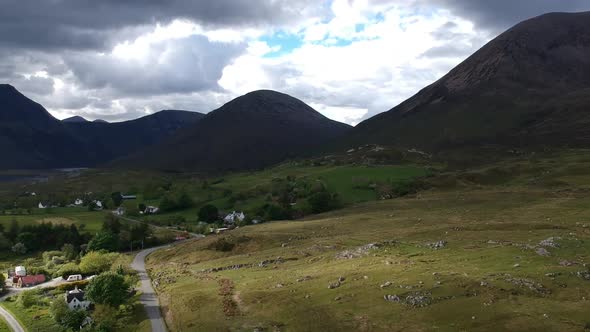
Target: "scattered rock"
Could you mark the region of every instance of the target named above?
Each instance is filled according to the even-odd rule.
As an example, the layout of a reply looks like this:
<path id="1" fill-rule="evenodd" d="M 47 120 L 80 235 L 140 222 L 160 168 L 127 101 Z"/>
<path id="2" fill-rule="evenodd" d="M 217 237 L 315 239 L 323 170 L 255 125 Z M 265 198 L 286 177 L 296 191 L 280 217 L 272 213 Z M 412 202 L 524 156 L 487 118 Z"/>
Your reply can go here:
<path id="1" fill-rule="evenodd" d="M 513 268 L 518 268 L 521 266 L 519 265 L 521 264 L 517 263 L 513 265 Z"/>
<path id="2" fill-rule="evenodd" d="M 510 275 L 506 275 L 506 276 L 505 280 L 508 282 L 513 284 L 519 287 L 527 288 L 537 293 L 542 294 L 546 294 L 550 293 L 550 290 L 545 287 L 541 284 L 530 279 L 520 278 L 514 278 Z"/>
<path id="3" fill-rule="evenodd" d="M 489 284 L 485 281 L 481 281 L 480 284 L 481 287 L 487 287 Z"/>
<path id="4" fill-rule="evenodd" d="M 311 296 L 312 295 L 306 294 L 305 297 L 305 299 L 309 299 Z"/>
<path id="5" fill-rule="evenodd" d="M 340 283 L 344 282 L 346 278 L 342 276 L 341 275 L 338 279 L 338 283 L 339 281 Z"/>
<path id="6" fill-rule="evenodd" d="M 538 246 L 545 247 L 559 248 L 559 244 L 555 241 L 562 239 L 559 237 L 551 237 L 541 241 Z"/>
<path id="7" fill-rule="evenodd" d="M 311 280 L 313 278 L 310 276 L 306 276 L 296 279 L 297 282 L 302 282 Z"/>
<path id="8" fill-rule="evenodd" d="M 590 271 L 579 271 L 575 274 L 580 278 L 581 278 L 585 280 L 590 280 Z"/>
<path id="9" fill-rule="evenodd" d="M 368 280 L 369 278 L 369 277 L 365 275 L 364 277 L 363 275 L 363 279 Z"/>
<path id="10" fill-rule="evenodd" d="M 538 255 L 543 256 L 550 256 L 550 252 L 544 248 L 542 247 L 540 247 L 535 250 L 535 251 Z"/>
<path id="11" fill-rule="evenodd" d="M 424 307 L 430 305 L 432 301 L 432 299 L 429 293 L 414 293 L 414 294 L 406 296 L 405 300 L 404 298 L 404 303 L 415 307 Z"/>
<path id="12" fill-rule="evenodd" d="M 339 288 L 341 286 L 341 282 L 337 281 L 333 283 L 331 283 L 329 284 L 328 288 L 331 289 Z"/>
<path id="13" fill-rule="evenodd" d="M 396 295 L 385 295 L 384 298 L 386 301 L 391 302 L 399 302 L 402 300 Z"/>
<path id="14" fill-rule="evenodd" d="M 276 288 L 282 288 L 285 286 L 283 284 L 279 283 L 276 285 Z"/>
<path id="15" fill-rule="evenodd" d="M 386 281 L 388 282 L 384 282 L 386 283 L 380 285 L 380 288 L 386 288 L 392 285 L 392 282 Z"/>
<path id="16" fill-rule="evenodd" d="M 447 241 L 441 240 L 442 241 L 433 242 L 435 243 L 430 243 L 426 244 L 426 246 L 432 249 L 437 250 L 445 248 L 447 244 Z"/>
<path id="17" fill-rule="evenodd" d="M 559 265 L 562 266 L 567 267 L 572 266 L 576 264 L 576 262 L 565 260 L 563 260 L 559 262 Z"/>
<path id="18" fill-rule="evenodd" d="M 338 259 L 352 259 L 361 257 L 365 256 L 369 254 L 371 250 L 377 249 L 385 245 L 392 245 L 398 242 L 393 240 L 390 240 L 377 243 L 370 243 L 366 245 L 349 250 L 342 251 L 334 256 Z"/>
<path id="19" fill-rule="evenodd" d="M 342 297 L 338 296 L 334 298 L 334 301 L 338 301 L 342 299 L 340 298 Z"/>
<path id="20" fill-rule="evenodd" d="M 558 274 L 559 276 L 559 273 L 546 273 L 545 276 L 548 277 L 553 278 L 557 277 Z"/>

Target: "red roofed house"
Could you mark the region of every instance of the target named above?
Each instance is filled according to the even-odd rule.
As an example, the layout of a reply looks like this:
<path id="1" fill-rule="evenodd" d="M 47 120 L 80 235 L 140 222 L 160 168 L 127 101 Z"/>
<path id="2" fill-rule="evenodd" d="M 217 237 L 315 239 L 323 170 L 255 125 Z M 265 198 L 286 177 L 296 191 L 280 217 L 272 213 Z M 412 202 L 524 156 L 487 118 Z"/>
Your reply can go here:
<path id="1" fill-rule="evenodd" d="M 37 285 L 41 283 L 45 282 L 46 279 L 44 275 L 31 275 L 27 276 L 23 276 L 18 278 L 17 287 L 29 287 Z"/>

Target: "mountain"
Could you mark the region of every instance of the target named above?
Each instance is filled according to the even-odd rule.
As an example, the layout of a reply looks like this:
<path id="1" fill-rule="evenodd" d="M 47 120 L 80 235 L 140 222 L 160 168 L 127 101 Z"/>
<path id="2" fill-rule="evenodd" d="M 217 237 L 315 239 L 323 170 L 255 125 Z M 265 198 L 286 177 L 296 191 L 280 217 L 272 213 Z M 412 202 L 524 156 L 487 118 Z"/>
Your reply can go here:
<path id="1" fill-rule="evenodd" d="M 99 123 L 109 123 L 106 121 L 101 119 L 97 119 L 92 122 Z"/>
<path id="2" fill-rule="evenodd" d="M 204 115 L 196 112 L 173 110 L 165 110 L 137 119 L 118 123 L 96 122 L 69 122 L 65 124 L 70 133 L 88 146 L 87 152 L 92 160 L 97 164 L 105 163 L 117 158 L 123 157 L 158 143 L 170 137 L 180 129 L 199 121 Z"/>
<path id="3" fill-rule="evenodd" d="M 328 119 L 298 99 L 275 91 L 263 90 L 249 93 L 233 100 L 207 115 L 196 124 L 180 131 L 178 135 L 154 148 L 118 162 L 114 165 L 129 167 L 144 167 L 168 170 L 194 170 L 211 172 L 256 169 L 278 163 L 287 159 L 309 154 L 323 144 L 343 135 L 349 130 L 350 126 Z"/>
<path id="4" fill-rule="evenodd" d="M 84 144 L 71 136 L 63 124 L 52 116 L 41 106 L 23 95 L 12 86 L 5 84 L 0 84 L 0 149 L 2 153 L 0 160 L 0 169 L 48 168 L 59 167 L 65 165 L 72 167 L 80 166 L 88 162 L 87 158 L 78 156 L 75 151 L 84 150 Z"/>
<path id="5" fill-rule="evenodd" d="M 0 83 L 0 149 L 2 153 L 0 160 L 0 169 L 32 169 L 70 167 L 93 167 L 137 151 L 158 143 L 174 134 L 181 128 L 193 124 L 201 118 L 203 114 L 184 111 L 163 111 L 139 119 L 117 123 L 89 122 L 79 116 L 61 121 L 56 119 L 40 105 L 29 99 L 10 85 Z"/>
<path id="6" fill-rule="evenodd" d="M 80 116 L 74 116 L 62 120 L 62 122 L 67 123 L 84 123 L 89 121 Z"/>
<path id="7" fill-rule="evenodd" d="M 360 123 L 342 143 L 347 146 L 365 143 L 375 143 L 420 148 L 432 151 L 451 148 L 496 145 L 502 147 L 579 146 L 590 146 L 590 12 L 572 14 L 560 13 L 548 14 L 522 22 L 494 39 L 442 78 L 391 110 Z"/>

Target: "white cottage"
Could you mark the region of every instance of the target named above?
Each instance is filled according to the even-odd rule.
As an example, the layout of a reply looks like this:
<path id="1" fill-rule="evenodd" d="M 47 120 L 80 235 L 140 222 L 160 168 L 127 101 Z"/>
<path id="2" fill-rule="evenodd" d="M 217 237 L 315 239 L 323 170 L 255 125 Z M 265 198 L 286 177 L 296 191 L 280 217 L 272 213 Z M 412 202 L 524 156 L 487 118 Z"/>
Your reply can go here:
<path id="1" fill-rule="evenodd" d="M 85 310 L 89 309 L 91 302 L 85 299 L 85 291 L 80 290 L 76 287 L 75 289 L 70 291 L 66 292 L 65 297 L 66 302 L 70 310 L 84 309 Z"/>
<path id="2" fill-rule="evenodd" d="M 83 205 L 83 203 L 84 203 L 82 199 L 78 198 L 77 198 L 74 203 L 74 205 L 79 206 Z"/>
<path id="3" fill-rule="evenodd" d="M 243 221 L 245 218 L 245 216 L 243 212 L 239 212 L 233 211 L 233 212 L 227 215 L 224 219 L 225 223 L 232 224 L 234 223 Z"/>

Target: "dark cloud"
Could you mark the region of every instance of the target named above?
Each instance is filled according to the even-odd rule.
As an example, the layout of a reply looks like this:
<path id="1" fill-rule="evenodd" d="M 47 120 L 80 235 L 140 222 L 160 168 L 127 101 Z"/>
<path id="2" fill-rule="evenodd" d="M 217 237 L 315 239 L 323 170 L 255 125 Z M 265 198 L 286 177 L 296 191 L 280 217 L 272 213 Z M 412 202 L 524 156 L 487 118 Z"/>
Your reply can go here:
<path id="1" fill-rule="evenodd" d="M 504 30 L 521 21 L 550 12 L 569 12 L 590 11 L 590 1 L 586 0 L 569 0 L 565 1 L 559 0 L 420 0 L 424 4 L 438 4 L 451 10 L 451 12 L 475 23 L 481 27 L 497 32 Z"/>
<path id="2" fill-rule="evenodd" d="M 111 55 L 104 55 L 81 53 L 72 54 L 65 57 L 65 62 L 77 79 L 80 85 L 88 89 L 111 89 L 115 95 L 125 96 L 136 95 L 157 95 L 173 93 L 188 93 L 219 89 L 217 82 L 221 77 L 223 69 L 231 60 L 245 49 L 246 45 L 209 42 L 205 36 L 193 36 L 187 38 L 161 42 L 151 46 L 147 51 L 146 58 L 124 60 Z"/>
<path id="3" fill-rule="evenodd" d="M 75 49 L 106 49 L 118 40 L 130 39 L 140 34 L 143 29 L 156 23 L 166 24 L 175 19 L 187 19 L 208 27 L 237 27 L 282 24 L 299 19 L 309 4 L 315 4 L 314 0 L 170 0 L 166 1 L 158 0 L 53 0 L 34 1 L 12 0 L 0 0 L 0 39 L 4 47 L 52 50 Z"/>

